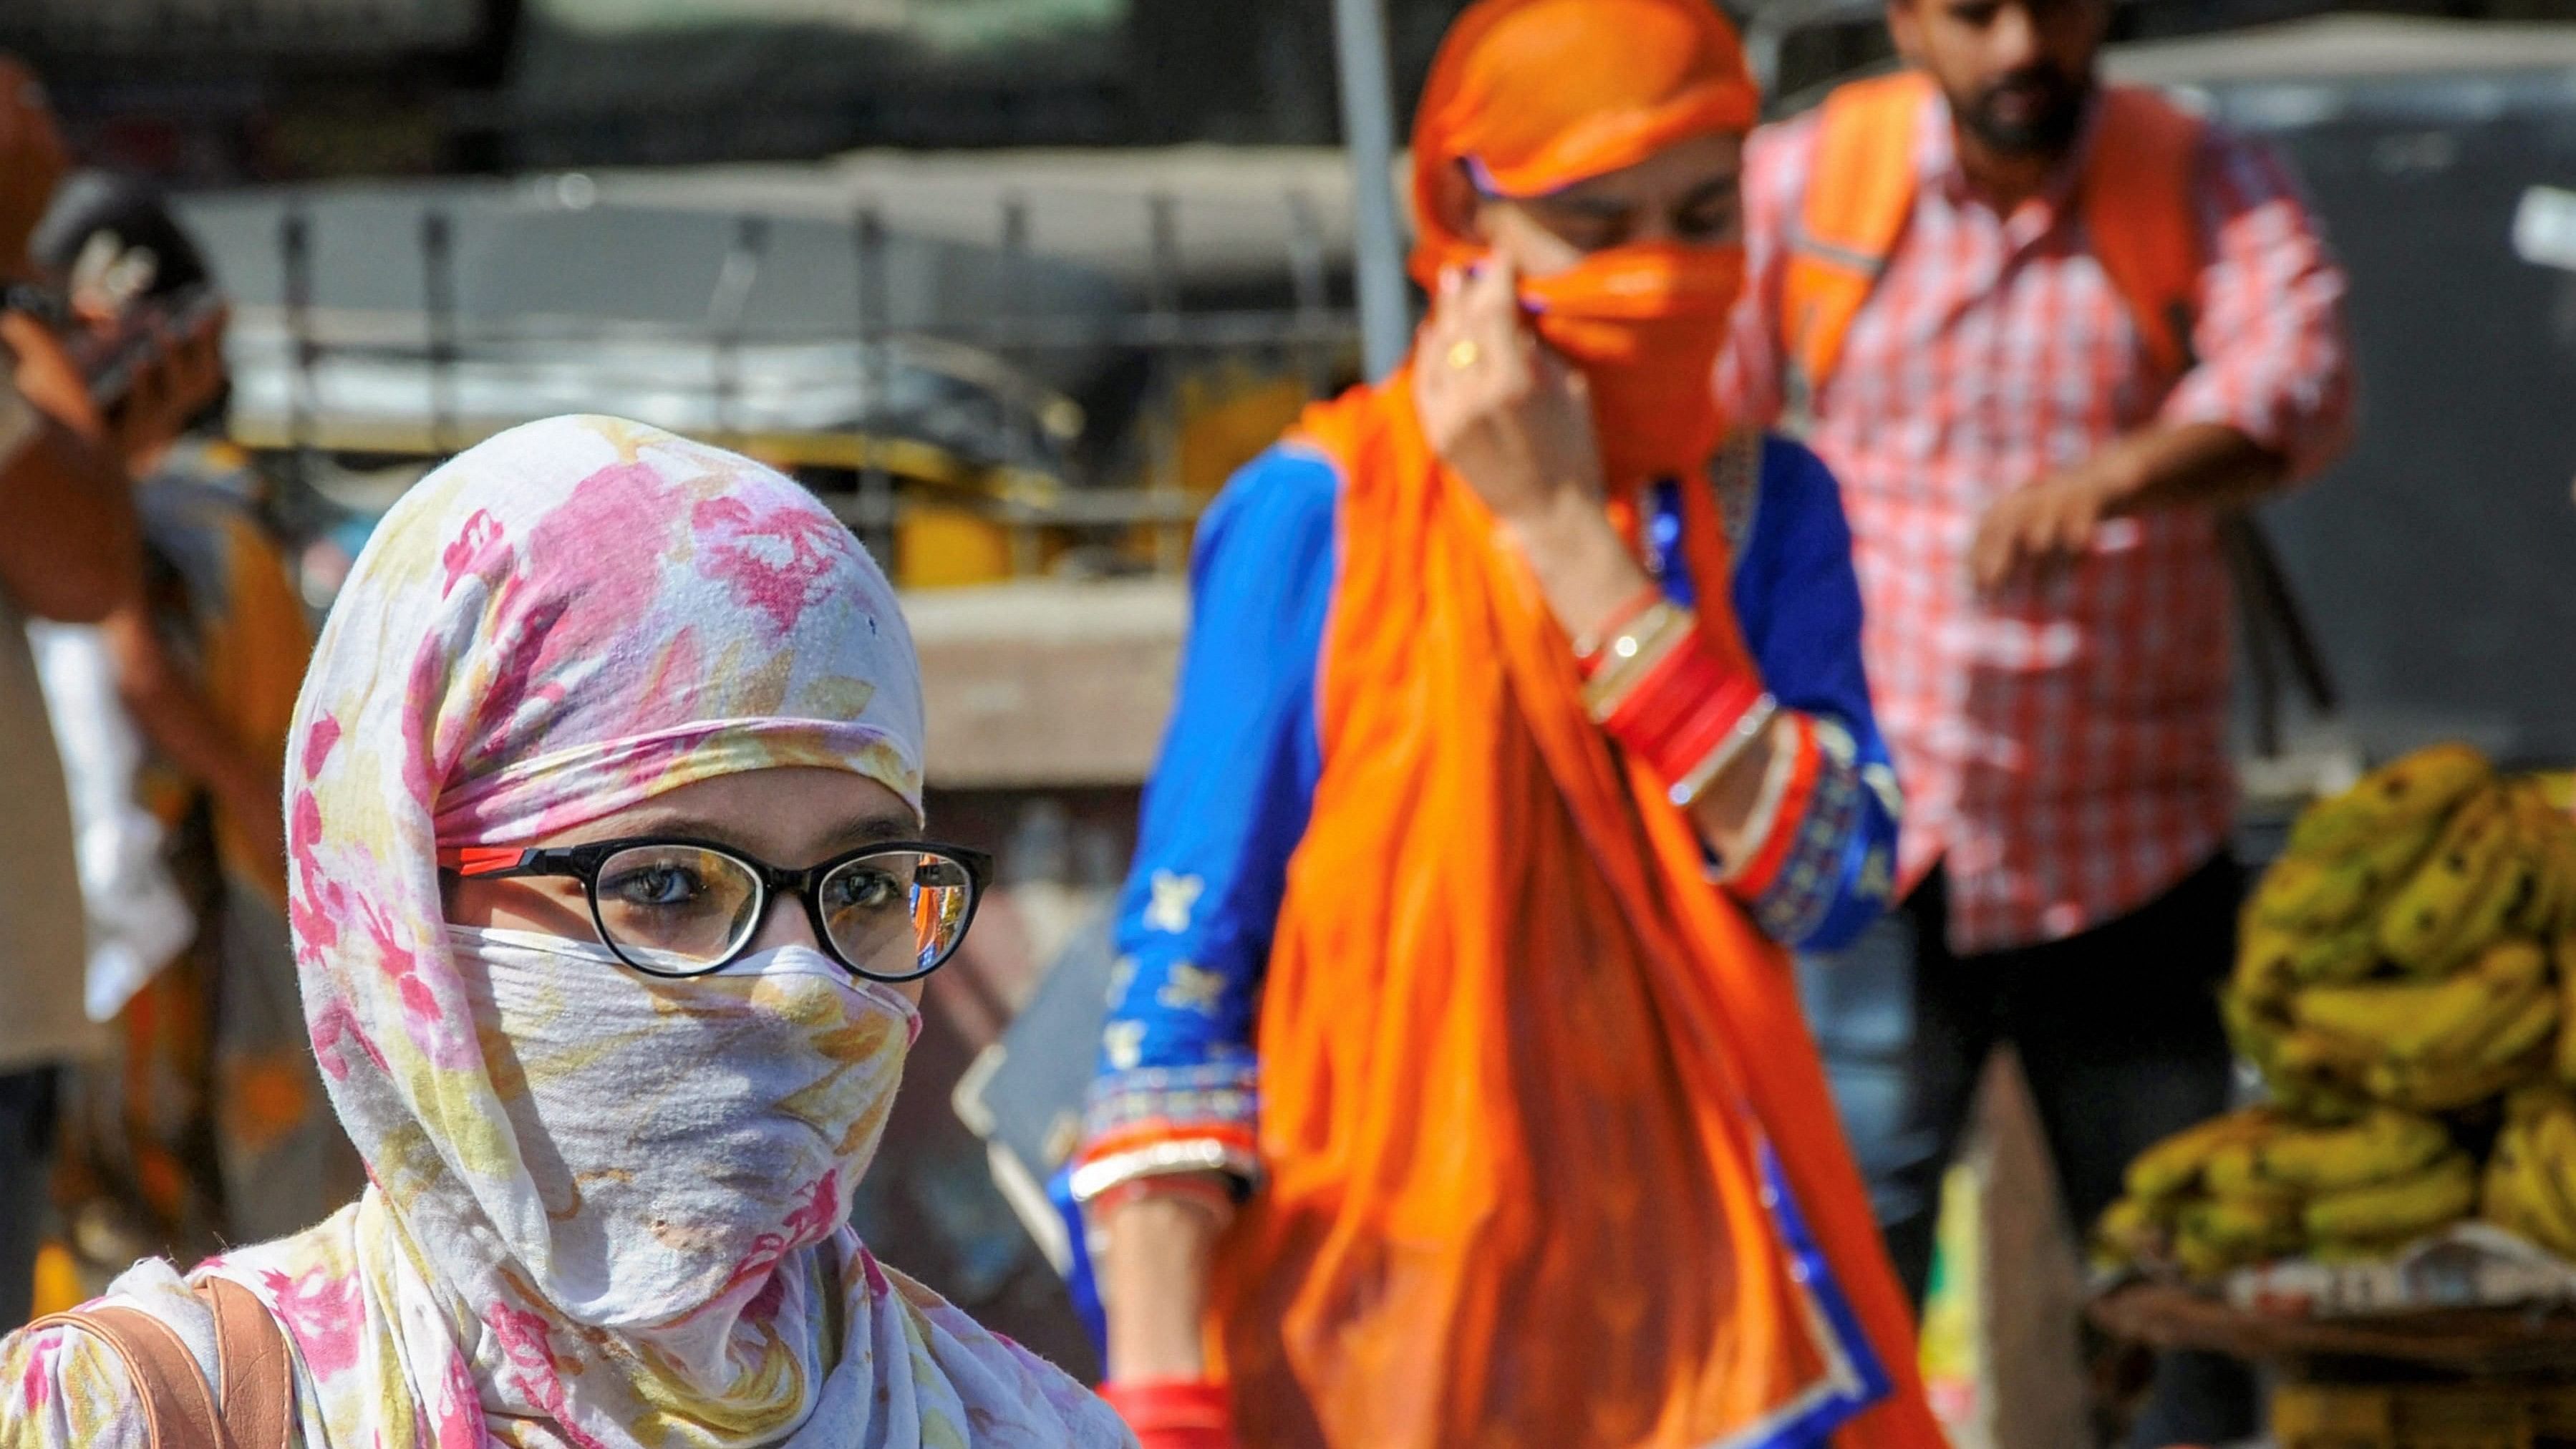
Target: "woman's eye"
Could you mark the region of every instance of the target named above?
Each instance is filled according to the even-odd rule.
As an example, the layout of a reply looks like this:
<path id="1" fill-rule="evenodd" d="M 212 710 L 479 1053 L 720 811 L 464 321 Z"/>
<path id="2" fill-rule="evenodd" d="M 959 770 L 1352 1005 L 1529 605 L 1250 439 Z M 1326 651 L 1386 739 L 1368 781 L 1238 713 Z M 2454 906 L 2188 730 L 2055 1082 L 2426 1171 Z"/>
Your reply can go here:
<path id="1" fill-rule="evenodd" d="M 905 893 L 902 883 L 893 873 L 876 869 L 855 869 L 838 874 L 828 883 L 826 909 L 832 911 L 877 911 L 898 908 L 904 901 Z"/>
<path id="2" fill-rule="evenodd" d="M 1630 228 L 1626 218 L 1603 219 L 1589 218 L 1569 224 L 1559 232 L 1566 241 L 1584 251 L 1599 251 L 1620 245 L 1628 239 Z"/>
<path id="3" fill-rule="evenodd" d="M 1687 209 L 1675 215 L 1673 225 L 1675 233 L 1685 240 L 1693 242 L 1709 242 L 1725 239 L 1732 235 L 1737 225 L 1737 207 L 1729 203 Z"/>
<path id="4" fill-rule="evenodd" d="M 704 894 L 704 883 L 692 872 L 676 866 L 658 865 L 629 870 L 601 883 L 602 891 L 621 903 L 629 905 L 668 908 L 686 905 Z"/>

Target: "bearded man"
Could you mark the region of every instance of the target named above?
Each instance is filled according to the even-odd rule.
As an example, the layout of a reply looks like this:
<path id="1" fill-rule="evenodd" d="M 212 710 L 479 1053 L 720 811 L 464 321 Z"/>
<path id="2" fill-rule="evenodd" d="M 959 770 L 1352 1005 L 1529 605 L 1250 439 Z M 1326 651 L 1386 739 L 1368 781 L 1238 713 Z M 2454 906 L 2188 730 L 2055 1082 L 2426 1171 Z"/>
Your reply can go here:
<path id="1" fill-rule="evenodd" d="M 2096 81 L 2110 0 L 1891 0 L 1886 17 L 1910 70 L 1839 89 L 1817 111 L 1756 135 L 1746 160 L 1750 282 L 1721 377 L 1729 408 L 1748 420 L 1792 417 L 1841 482 L 1866 609 L 1864 656 L 1907 802 L 1897 910 L 1841 952 L 1807 952 L 1799 968 L 1811 1018 L 1900 1275 L 1919 1299 L 1928 1276 L 1939 1188 L 1989 1052 L 2010 1040 L 2033 1090 L 2069 1213 L 2080 1230 L 2118 1194 L 2123 1166 L 2149 1142 L 2226 1106 L 2231 1066 L 2214 990 L 2232 960 L 2239 872 L 2227 848 L 2236 796 L 2228 751 L 2232 617 L 2220 536 L 2225 514 L 2324 464 L 2344 439 L 2351 388 L 2340 276 L 2280 166 L 2265 152 L 2151 94 Z M 2251 1388 L 2210 1359 L 2169 1358 L 2137 1432 L 2139 1444 L 2213 1443 L 2251 1432 Z"/>

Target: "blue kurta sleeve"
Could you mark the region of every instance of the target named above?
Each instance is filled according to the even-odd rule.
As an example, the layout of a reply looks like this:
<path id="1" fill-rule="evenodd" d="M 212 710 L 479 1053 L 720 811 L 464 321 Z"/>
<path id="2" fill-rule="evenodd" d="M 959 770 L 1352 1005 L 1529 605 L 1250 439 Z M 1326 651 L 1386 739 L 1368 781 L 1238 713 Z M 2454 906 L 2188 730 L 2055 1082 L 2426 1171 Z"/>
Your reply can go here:
<path id="1" fill-rule="evenodd" d="M 1251 1043 L 1256 997 L 1285 885 L 1287 863 L 1305 830 L 1321 763 L 1313 688 L 1333 581 L 1337 471 L 1320 455 L 1284 444 L 1262 454 L 1232 479 L 1201 521 L 1192 566 L 1192 618 L 1173 717 L 1144 800 L 1137 853 L 1116 914 L 1117 964 L 1072 1192 L 1083 1201 L 1137 1176 L 1214 1169 L 1252 1178 L 1257 1075 Z"/>
<path id="2" fill-rule="evenodd" d="M 1822 461 L 1798 443 L 1775 437 L 1765 440 L 1755 514 L 1737 562 L 1732 592 L 1744 636 L 1769 690 L 1782 707 L 1810 721 L 1820 757 L 1820 777 L 1800 818 L 1775 821 L 1774 831 L 1795 830 L 1786 863 L 1747 904 L 1772 937 L 1800 949 L 1829 950 L 1846 943 L 1890 905 L 1900 802 L 1891 758 L 1872 711 L 1861 654 L 1862 607 L 1838 485 Z"/>

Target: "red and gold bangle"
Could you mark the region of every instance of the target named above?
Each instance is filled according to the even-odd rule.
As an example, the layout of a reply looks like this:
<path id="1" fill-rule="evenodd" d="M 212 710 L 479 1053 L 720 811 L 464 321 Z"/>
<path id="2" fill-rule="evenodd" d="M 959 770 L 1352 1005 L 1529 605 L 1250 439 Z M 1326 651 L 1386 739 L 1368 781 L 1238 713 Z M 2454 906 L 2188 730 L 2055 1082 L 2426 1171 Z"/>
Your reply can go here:
<path id="1" fill-rule="evenodd" d="M 1605 653 L 1607 662 L 1586 688 L 1586 703 L 1594 719 L 1618 742 L 1666 781 L 1675 804 L 1687 808 L 1757 737 L 1778 708 L 1753 671 L 1708 644 L 1691 614 L 1661 603 L 1642 614 L 1629 631 L 1612 640 Z"/>
<path id="2" fill-rule="evenodd" d="M 1593 628 L 1573 641 L 1574 651 L 1583 676 L 1588 679 L 1599 667 L 1607 645 L 1656 604 L 1666 602 L 1660 584 L 1649 583 Z"/>
<path id="3" fill-rule="evenodd" d="M 1592 654 L 1584 694 L 1587 709 L 1596 721 L 1605 721 L 1627 697 L 1671 660 L 1675 650 L 1696 635 L 1696 617 L 1690 612 L 1661 599 L 1648 607 Z"/>
<path id="4" fill-rule="evenodd" d="M 1780 714 L 1776 698 L 1764 691 L 1730 722 L 1721 738 L 1688 773 L 1672 781 L 1669 797 L 1676 807 L 1689 810 L 1716 780 L 1745 753 Z"/>

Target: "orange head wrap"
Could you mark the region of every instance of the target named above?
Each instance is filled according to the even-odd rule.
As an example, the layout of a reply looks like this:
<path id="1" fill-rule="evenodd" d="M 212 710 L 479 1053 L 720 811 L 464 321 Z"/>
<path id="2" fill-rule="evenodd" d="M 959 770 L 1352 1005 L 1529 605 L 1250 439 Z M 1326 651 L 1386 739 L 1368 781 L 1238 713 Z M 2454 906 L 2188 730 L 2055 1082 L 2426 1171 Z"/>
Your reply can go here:
<path id="1" fill-rule="evenodd" d="M 1419 234 L 1411 270 L 1429 288 L 1442 268 L 1473 264 L 1485 248 L 1445 226 L 1437 203 L 1442 174 L 1464 164 L 1483 191 L 1500 196 L 1536 196 L 1637 164 L 1676 142 L 1712 133 L 1749 131 L 1760 101 L 1733 29 L 1709 0 L 1480 0 L 1457 19 L 1441 46 L 1419 106 L 1413 141 L 1415 212 Z M 1615 486 L 1697 467 L 1723 432 L 1710 380 L 1726 316 L 1742 286 L 1742 247 L 1653 243 L 1605 249 L 1568 272 L 1524 282 L 1523 295 L 1542 337 L 1583 371 L 1590 383 L 1606 471 Z"/>

